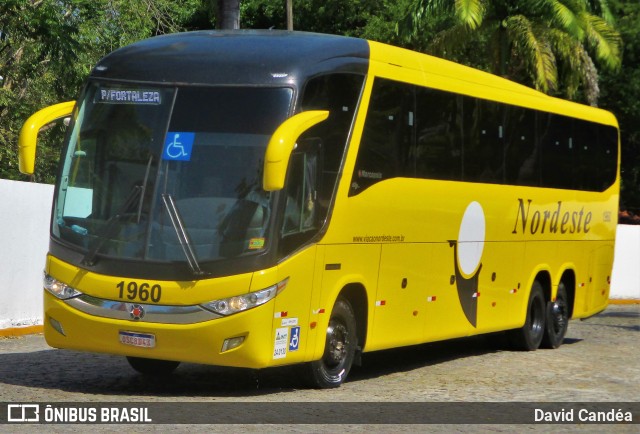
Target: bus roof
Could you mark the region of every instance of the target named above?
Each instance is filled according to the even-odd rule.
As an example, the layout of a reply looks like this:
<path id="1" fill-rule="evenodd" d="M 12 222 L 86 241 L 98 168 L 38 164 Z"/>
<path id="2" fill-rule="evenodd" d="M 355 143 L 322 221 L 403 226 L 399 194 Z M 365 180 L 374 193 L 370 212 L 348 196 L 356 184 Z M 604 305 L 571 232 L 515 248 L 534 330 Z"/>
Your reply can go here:
<path id="1" fill-rule="evenodd" d="M 216 85 L 295 85 L 303 82 L 306 78 L 326 71 L 339 72 L 352 72 L 366 74 L 369 60 L 369 43 L 365 40 L 339 36 L 299 32 L 260 30 L 237 30 L 233 31 L 201 31 L 171 34 L 147 39 L 119 49 L 103 58 L 92 71 L 91 77 L 147 82 Z"/>
<path id="2" fill-rule="evenodd" d="M 351 37 L 294 31 L 270 30 L 242 30 L 220 31 L 202 31 L 178 33 L 150 38 L 119 49 L 100 60 L 91 74 L 92 78 L 109 79 L 138 82 L 192 85 L 243 85 L 288 86 L 299 88 L 309 77 L 330 72 L 371 73 L 393 79 L 412 81 L 417 84 L 556 113 L 560 113 L 615 126 L 617 122 L 611 113 L 580 104 L 552 97 L 533 89 L 498 76 L 428 55 L 384 44 Z M 409 74 L 401 73 L 402 68 Z"/>
<path id="3" fill-rule="evenodd" d="M 407 81 L 417 80 L 416 84 L 477 97 L 554 113 L 562 114 L 618 127 L 618 123 L 613 114 L 598 108 L 550 96 L 532 88 L 490 73 L 433 56 L 377 42 L 370 42 L 370 69 L 376 75 L 392 78 L 403 75 Z M 398 69 L 405 69 L 414 73 L 401 73 Z"/>

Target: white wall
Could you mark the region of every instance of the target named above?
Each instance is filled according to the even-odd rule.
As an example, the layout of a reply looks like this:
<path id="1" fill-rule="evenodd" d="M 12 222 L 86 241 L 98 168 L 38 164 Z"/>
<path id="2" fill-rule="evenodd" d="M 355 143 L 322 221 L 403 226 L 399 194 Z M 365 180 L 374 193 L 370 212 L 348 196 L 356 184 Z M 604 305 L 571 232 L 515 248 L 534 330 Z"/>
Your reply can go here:
<path id="1" fill-rule="evenodd" d="M 49 239 L 49 225 L 53 186 L 4 180 L 0 180 L 0 329 L 42 324 L 42 276 Z M 618 229 L 610 297 L 614 299 L 640 299 L 640 226 L 619 225 Z"/>
<path id="2" fill-rule="evenodd" d="M 49 226 L 53 189 L 52 185 L 0 180 L 0 329 L 42 324 L 42 279 L 49 239 Z"/>
<path id="3" fill-rule="evenodd" d="M 640 226 L 634 225 L 618 225 L 616 237 L 615 255 L 612 276 L 610 296 L 611 299 L 640 299 Z"/>

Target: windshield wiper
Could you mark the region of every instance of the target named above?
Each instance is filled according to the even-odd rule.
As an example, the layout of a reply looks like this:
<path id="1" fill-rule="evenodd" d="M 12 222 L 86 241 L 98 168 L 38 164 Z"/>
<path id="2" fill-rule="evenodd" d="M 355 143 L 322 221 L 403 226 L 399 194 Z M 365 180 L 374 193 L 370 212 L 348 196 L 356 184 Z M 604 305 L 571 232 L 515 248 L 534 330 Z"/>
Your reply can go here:
<path id="1" fill-rule="evenodd" d="M 171 195 L 172 194 L 164 193 L 161 196 L 166 209 L 172 224 L 176 232 L 177 237 L 187 260 L 187 262 L 190 268 L 195 275 L 201 275 L 205 274 L 201 269 L 198 262 L 189 237 L 179 212 Z"/>
<path id="2" fill-rule="evenodd" d="M 120 219 L 136 201 L 141 196 L 144 189 L 142 186 L 135 186 L 123 204 L 118 210 L 115 215 L 111 216 L 107 221 L 104 227 L 95 235 L 98 240 L 97 244 L 84 256 L 81 262 L 84 265 L 93 266 L 95 263 L 96 256 L 108 238 L 111 238 L 111 233 Z"/>
<path id="3" fill-rule="evenodd" d="M 140 223 L 141 218 L 144 199 L 147 184 L 149 177 L 151 166 L 153 159 L 153 155 L 150 155 L 147 165 L 141 191 L 137 214 L 137 219 L 136 223 Z"/>

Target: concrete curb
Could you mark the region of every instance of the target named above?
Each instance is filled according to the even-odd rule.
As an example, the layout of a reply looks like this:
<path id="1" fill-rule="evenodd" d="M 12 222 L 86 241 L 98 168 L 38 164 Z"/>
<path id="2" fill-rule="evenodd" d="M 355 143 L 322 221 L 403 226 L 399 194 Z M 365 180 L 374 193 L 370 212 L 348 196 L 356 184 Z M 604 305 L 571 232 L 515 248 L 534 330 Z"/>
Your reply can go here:
<path id="1" fill-rule="evenodd" d="M 17 337 L 26 335 L 43 333 L 43 325 L 33 325 L 35 326 L 20 327 L 12 328 L 0 329 L 0 338 L 5 337 Z"/>

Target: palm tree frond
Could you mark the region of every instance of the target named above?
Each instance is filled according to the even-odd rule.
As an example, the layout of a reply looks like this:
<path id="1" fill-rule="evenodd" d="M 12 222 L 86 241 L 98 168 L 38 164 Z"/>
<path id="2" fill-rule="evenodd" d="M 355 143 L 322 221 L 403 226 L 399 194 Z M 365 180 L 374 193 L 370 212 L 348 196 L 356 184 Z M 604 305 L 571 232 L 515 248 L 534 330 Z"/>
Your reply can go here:
<path id="1" fill-rule="evenodd" d="M 521 15 L 510 16 L 506 21 L 507 33 L 517 54 L 524 57 L 530 70 L 530 75 L 537 89 L 547 93 L 556 89 L 558 81 L 556 60 L 551 46 L 546 40 L 538 37 L 534 31 L 532 24 L 527 18 Z"/>
<path id="2" fill-rule="evenodd" d="M 481 25 L 485 15 L 486 9 L 485 0 L 455 0 L 455 13 L 460 22 L 473 30 L 477 28 Z"/>
<path id="3" fill-rule="evenodd" d="M 599 16 L 603 18 L 606 23 L 612 26 L 615 24 L 615 20 L 614 16 L 609 7 L 607 0 L 589 0 L 589 3 L 591 3 L 591 7 L 592 13 Z"/>
<path id="4" fill-rule="evenodd" d="M 471 30 L 466 24 L 459 24 L 438 33 L 428 47 L 428 52 L 439 57 L 449 58 L 451 54 L 463 46 L 469 41 L 469 37 Z"/>
<path id="5" fill-rule="evenodd" d="M 556 0 L 546 0 L 544 2 L 548 8 L 552 11 L 552 17 L 554 21 L 558 23 L 561 28 L 575 37 L 579 40 L 583 40 L 584 36 L 584 31 L 581 25 L 578 14 L 584 11 L 584 6 L 583 2 L 564 2 Z M 564 3 L 570 3 L 568 5 Z"/>
<path id="6" fill-rule="evenodd" d="M 484 53 L 473 53 L 472 57 L 485 57 L 478 63 L 492 63 L 493 72 L 533 86 L 544 92 L 554 93 L 562 86 L 562 93 L 571 99 L 584 98 L 594 105 L 599 93 L 596 65 L 615 71 L 621 66 L 622 46 L 621 36 L 615 29 L 609 0 L 523 0 L 519 1 L 459 0 L 411 0 L 412 5 L 410 13 L 413 24 L 413 38 L 419 34 L 417 23 L 433 22 L 431 18 L 438 16 L 450 28 L 439 33 L 429 46 L 431 52 L 449 58 L 455 57 L 459 49 L 473 43 Z"/>
<path id="7" fill-rule="evenodd" d="M 433 15 L 444 15 L 453 12 L 452 4 L 450 0 L 416 0 L 412 5 L 403 19 L 396 24 L 396 32 L 397 34 L 406 38 L 417 35 L 421 24 L 424 20 L 426 16 Z"/>
<path id="8" fill-rule="evenodd" d="M 587 38 L 588 44 L 595 49 L 596 57 L 605 67 L 615 71 L 621 66 L 621 47 L 622 43 L 620 34 L 616 31 L 602 18 L 591 14 L 585 13 L 583 17 Z"/>
<path id="9" fill-rule="evenodd" d="M 599 96 L 598 75 L 597 70 L 592 59 L 582 43 L 574 39 L 566 33 L 558 29 L 552 29 L 547 35 L 559 62 L 563 64 L 562 71 L 562 81 L 564 85 L 564 93 L 570 99 L 574 99 L 577 95 L 580 88 L 582 87 L 584 91 L 584 96 L 589 104 L 595 105 Z"/>

